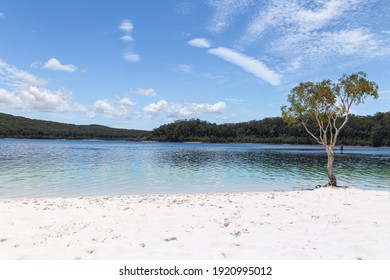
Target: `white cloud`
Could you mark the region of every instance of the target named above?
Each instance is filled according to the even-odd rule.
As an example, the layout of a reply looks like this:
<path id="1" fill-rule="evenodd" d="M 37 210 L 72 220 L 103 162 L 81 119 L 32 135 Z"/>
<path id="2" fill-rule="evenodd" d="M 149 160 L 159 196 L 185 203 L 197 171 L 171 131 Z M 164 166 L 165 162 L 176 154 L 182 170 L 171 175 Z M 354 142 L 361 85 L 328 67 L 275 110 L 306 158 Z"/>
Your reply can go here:
<path id="1" fill-rule="evenodd" d="M 123 20 L 122 20 L 119 26 L 119 29 L 127 33 L 131 33 L 134 28 L 133 23 L 132 24 L 131 20 L 125 19 Z"/>
<path id="2" fill-rule="evenodd" d="M 17 86 L 25 84 L 40 86 L 47 84 L 47 81 L 41 78 L 35 76 L 25 71 L 17 69 L 17 68 L 13 66 L 8 64 L 2 60 L 0 58 L 0 82 L 3 81 L 7 84 L 11 86 Z"/>
<path id="3" fill-rule="evenodd" d="M 129 20 L 122 20 L 121 24 L 119 25 L 119 29 L 123 31 L 126 34 L 121 37 L 122 42 L 123 41 L 128 42 L 133 42 L 134 40 L 132 36 L 131 37 L 132 30 L 133 32 L 134 27 L 131 21 Z"/>
<path id="4" fill-rule="evenodd" d="M 110 119 L 127 119 L 131 117 L 133 113 L 133 107 L 137 103 L 127 97 L 121 98 L 117 96 L 114 101 L 110 101 L 105 99 L 103 100 L 98 100 L 94 103 L 92 112 L 88 112 L 87 117 L 92 118 L 97 117 L 95 116 L 101 115 L 105 118 Z"/>
<path id="5" fill-rule="evenodd" d="M 281 75 L 270 69 L 262 62 L 251 57 L 242 54 L 234 50 L 222 47 L 212 49 L 208 50 L 209 53 L 219 57 L 227 61 L 240 67 L 244 70 L 267 82 L 268 83 L 275 86 L 280 85 L 281 81 Z"/>
<path id="6" fill-rule="evenodd" d="M 167 101 L 163 100 L 161 100 L 156 103 L 152 103 L 144 107 L 144 112 L 149 115 L 153 115 L 158 114 L 163 111 L 166 111 L 169 106 Z"/>
<path id="7" fill-rule="evenodd" d="M 126 61 L 131 62 L 138 62 L 141 58 L 139 54 L 132 52 L 125 52 L 124 54 L 123 52 L 123 57 Z"/>
<path id="8" fill-rule="evenodd" d="M 87 110 L 86 107 L 80 104 L 72 102 L 72 93 L 62 90 L 63 89 L 53 91 L 43 86 L 48 83 L 43 79 L 39 78 L 25 71 L 19 69 L 0 60 L 0 84 L 7 88 L 0 88 L 0 103 L 13 108 L 30 111 L 31 110 L 44 111 L 48 112 L 57 111 L 79 111 L 83 112 Z"/>
<path id="9" fill-rule="evenodd" d="M 5 89 L 0 88 L 0 104 L 4 104 L 11 105 L 13 102 L 14 104 L 14 95 L 10 93 Z"/>
<path id="10" fill-rule="evenodd" d="M 131 37 L 133 36 L 127 35 L 125 35 L 120 38 L 120 39 L 125 42 L 132 42 L 135 40 Z"/>
<path id="11" fill-rule="evenodd" d="M 135 94 L 143 96 L 147 96 L 152 97 L 157 95 L 154 89 L 152 88 L 139 88 L 135 89 L 132 89 L 128 91 L 128 93 L 133 94 Z"/>
<path id="12" fill-rule="evenodd" d="M 5 18 L 5 14 L 2 12 L 0 12 L 0 18 Z"/>
<path id="13" fill-rule="evenodd" d="M 123 97 L 125 98 L 117 98 L 117 102 L 119 103 L 122 108 L 130 107 L 136 105 L 136 102 L 127 97 Z"/>
<path id="14" fill-rule="evenodd" d="M 224 112 L 226 108 L 226 104 L 221 101 L 214 104 L 209 104 L 187 103 L 183 104 L 171 103 L 171 104 L 164 100 L 161 100 L 156 103 L 152 103 L 144 107 L 144 111 L 147 116 L 155 116 L 161 114 L 161 113 L 176 117 L 187 117 L 196 114 L 216 114 Z"/>
<path id="15" fill-rule="evenodd" d="M 87 110 L 86 107 L 80 104 L 71 104 L 72 97 L 71 93 L 58 90 L 54 92 L 46 88 L 33 86 L 25 86 L 23 87 L 19 87 L 10 92 L 4 89 L 0 89 L 0 103 L 16 109 L 19 109 L 29 111 L 34 110 L 48 112 L 52 112 L 77 111 L 84 112 Z"/>
<path id="16" fill-rule="evenodd" d="M 53 92 L 48 89 L 31 86 L 30 87 L 22 88 L 16 93 L 16 99 L 21 101 L 23 105 L 19 107 L 28 110 L 53 111 L 86 111 L 86 107 L 82 105 L 76 104 L 71 104 L 72 97 L 71 93 L 60 90 Z"/>
<path id="17" fill-rule="evenodd" d="M 75 72 L 77 69 L 77 67 L 71 64 L 61 64 L 61 63 L 58 59 L 54 58 L 50 58 L 43 66 L 44 69 L 47 69 L 56 71 Z"/>
<path id="18" fill-rule="evenodd" d="M 88 113 L 87 116 L 92 118 L 99 114 L 103 115 L 106 118 L 112 119 L 116 115 L 116 111 L 117 111 L 114 105 L 107 100 L 98 100 L 94 103 L 93 108 L 93 112 Z"/>
<path id="19" fill-rule="evenodd" d="M 202 38 L 195 38 L 189 41 L 188 42 L 189 45 L 200 48 L 210 48 L 211 44 L 209 41 L 209 40 Z"/>
<path id="20" fill-rule="evenodd" d="M 134 31 L 134 26 L 130 19 L 126 19 L 122 20 L 119 26 L 119 28 L 124 34 L 120 39 L 127 44 L 127 49 L 129 49 L 132 51 L 127 51 L 123 52 L 123 59 L 129 62 L 138 62 L 141 58 L 141 56 L 134 51 L 133 52 L 134 46 L 134 39 L 132 35 L 133 29 Z"/>

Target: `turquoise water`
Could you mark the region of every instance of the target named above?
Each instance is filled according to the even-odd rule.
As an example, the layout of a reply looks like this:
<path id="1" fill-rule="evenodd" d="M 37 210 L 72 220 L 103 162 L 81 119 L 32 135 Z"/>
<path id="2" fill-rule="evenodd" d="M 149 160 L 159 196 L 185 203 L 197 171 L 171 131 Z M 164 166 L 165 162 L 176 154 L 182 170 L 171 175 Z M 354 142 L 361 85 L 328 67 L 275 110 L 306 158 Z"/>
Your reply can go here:
<path id="1" fill-rule="evenodd" d="M 78 196 L 93 195 L 114 195 L 156 193 L 192 193 L 205 192 L 290 190 L 308 188 L 327 182 L 326 171 L 326 155 L 322 147 L 311 146 L 241 144 L 162 143 L 102 141 L 24 140 L 1 139 L 0 144 L 0 197 Z M 390 148 L 367 148 L 345 147 L 343 155 L 336 149 L 335 171 L 340 185 L 352 185 L 359 188 L 372 188 L 390 190 Z"/>

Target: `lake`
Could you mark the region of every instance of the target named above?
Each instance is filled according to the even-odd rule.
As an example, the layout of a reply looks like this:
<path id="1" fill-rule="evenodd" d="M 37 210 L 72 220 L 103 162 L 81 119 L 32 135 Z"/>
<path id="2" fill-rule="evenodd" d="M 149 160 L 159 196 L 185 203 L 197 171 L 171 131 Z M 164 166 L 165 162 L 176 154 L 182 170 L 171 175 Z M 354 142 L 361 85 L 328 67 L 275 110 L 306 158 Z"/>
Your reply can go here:
<path id="1" fill-rule="evenodd" d="M 160 143 L 109 141 L 47 140 L 26 140 L 0 139 L 0 197 L 33 197 L 117 195 L 152 193 L 157 194 L 213 192 L 234 192 L 291 190 L 311 188 L 327 182 L 326 169 L 327 156 L 322 146 L 271 145 L 253 144 L 213 144 L 191 143 Z M 342 155 L 336 148 L 335 170 L 339 185 L 350 185 L 358 188 L 390 190 L 390 148 L 350 147 L 346 146 Z"/>

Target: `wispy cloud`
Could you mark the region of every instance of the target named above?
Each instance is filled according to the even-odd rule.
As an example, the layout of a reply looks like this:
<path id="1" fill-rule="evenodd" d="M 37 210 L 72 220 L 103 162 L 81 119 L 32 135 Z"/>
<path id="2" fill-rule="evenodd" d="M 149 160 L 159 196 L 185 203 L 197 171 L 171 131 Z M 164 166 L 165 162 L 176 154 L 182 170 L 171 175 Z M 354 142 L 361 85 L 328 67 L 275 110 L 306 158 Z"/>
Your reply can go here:
<path id="1" fill-rule="evenodd" d="M 208 39 L 202 38 L 195 38 L 189 41 L 188 40 L 188 44 L 194 47 L 203 48 L 210 48 L 211 44 Z"/>
<path id="2" fill-rule="evenodd" d="M 322 2 L 317 9 L 313 9 L 307 8 L 300 6 L 296 6 L 292 20 L 292 22 L 296 21 L 302 31 L 308 31 L 317 30 L 340 18 L 345 12 L 349 12 L 357 7 L 355 6 L 361 1 L 355 0 L 331 0 Z"/>
<path id="3" fill-rule="evenodd" d="M 302 58 L 300 57 L 294 59 L 288 63 L 285 64 L 283 70 L 282 68 L 281 73 L 285 73 L 292 72 L 300 68 L 302 63 Z"/>
<path id="4" fill-rule="evenodd" d="M 313 1 L 299 0 L 229 1 L 206 1 L 214 10 L 208 29 L 217 32 L 222 32 L 234 25 L 234 30 L 240 34 L 236 40 L 235 48 L 242 50 L 256 44 L 267 51 L 267 55 L 277 56 L 281 61 L 292 60 L 298 57 L 302 59 L 299 65 L 297 63 L 291 67 L 290 71 L 296 70 L 307 64 L 320 64 L 328 62 L 333 59 L 348 56 L 349 58 L 353 57 L 359 60 L 385 56 L 390 54 L 390 41 L 388 30 L 382 27 L 389 24 L 385 22 L 388 12 L 388 6 L 384 1 L 378 0 L 317 0 Z M 240 19 L 240 24 L 235 24 L 238 18 Z M 375 17 L 372 15 L 375 10 Z"/>
<path id="5" fill-rule="evenodd" d="M 184 103 L 186 104 L 169 103 L 165 100 L 161 100 L 156 103 L 152 103 L 144 107 L 144 113 L 149 117 L 155 117 L 161 114 L 165 114 L 171 117 L 186 117 L 197 114 L 218 114 L 223 113 L 226 108 L 226 104 L 221 101 L 214 104 Z"/>
<path id="6" fill-rule="evenodd" d="M 126 43 L 126 48 L 127 50 L 123 52 L 123 59 L 129 62 L 138 62 L 141 58 L 141 56 L 133 50 L 134 48 L 134 39 L 132 35 L 133 29 L 134 31 L 134 26 L 131 20 L 127 19 L 123 19 L 125 20 L 122 20 L 118 28 L 123 32 L 123 34 L 120 38 L 122 41 Z"/>
<path id="7" fill-rule="evenodd" d="M 78 69 L 77 67 L 71 64 L 62 64 L 58 59 L 54 58 L 50 58 L 47 62 L 44 63 L 43 68 L 46 69 L 57 71 L 74 72 Z"/>
<path id="8" fill-rule="evenodd" d="M 209 53 L 227 61 L 240 67 L 247 72 L 248 72 L 265 81 L 270 84 L 275 86 L 280 85 L 281 81 L 281 75 L 267 67 L 264 63 L 252 57 L 247 56 L 238 52 L 234 50 L 222 47 L 210 49 L 209 48 L 208 53 Z"/>
<path id="9" fill-rule="evenodd" d="M 203 38 L 196 38 L 189 41 L 188 44 L 194 47 L 203 48 L 208 48 L 208 53 L 216 56 L 224 60 L 236 65 L 240 67 L 247 72 L 252 74 L 268 83 L 275 86 L 281 84 L 281 75 L 267 67 L 264 63 L 252 57 L 247 56 L 235 50 L 223 47 L 219 47 L 210 49 L 211 43 L 207 39 Z M 192 73 L 189 71 L 184 71 L 182 72 Z M 185 70 L 187 67 L 181 67 Z M 192 69 L 186 69 L 191 71 Z"/>
<path id="10" fill-rule="evenodd" d="M 84 112 L 87 110 L 85 106 L 77 103 L 72 102 L 72 93 L 63 89 L 51 90 L 46 87 L 47 81 L 41 78 L 35 76 L 25 71 L 17 69 L 16 67 L 8 64 L 0 59 L 0 104 L 13 108 L 29 111 L 33 110 L 49 112 L 78 111 Z"/>
<path id="11" fill-rule="evenodd" d="M 4 61 L 0 59 L 0 82 L 9 86 L 14 87 L 25 85 L 41 86 L 47 84 L 47 81 L 23 70 L 17 69 L 15 66 L 8 64 Z"/>
<path id="12" fill-rule="evenodd" d="M 0 18 L 5 18 L 5 14 L 4 13 L 0 11 Z"/>
<path id="13" fill-rule="evenodd" d="M 236 16 L 240 14 L 245 12 L 255 1 L 251 0 L 239 0 L 241 1 L 233 0 L 210 0 L 206 2 L 215 9 L 215 11 L 209 24 L 207 28 L 213 32 L 219 33 L 223 31 L 230 26 L 233 21 L 235 20 Z"/>
<path id="14" fill-rule="evenodd" d="M 324 45 L 328 46 L 332 46 L 332 50 L 341 54 L 346 55 L 357 55 L 362 54 L 366 57 L 371 56 L 376 56 L 382 47 L 382 43 L 377 39 L 375 35 L 368 30 L 360 28 L 349 30 L 342 30 L 335 32 L 324 32 L 321 40 Z M 388 51 L 390 47 L 387 47 L 381 51 Z"/>
<path id="15" fill-rule="evenodd" d="M 191 65 L 185 64 L 179 64 L 178 63 L 177 68 L 180 72 L 187 73 L 194 73 L 193 67 Z"/>
<path id="16" fill-rule="evenodd" d="M 132 52 L 124 52 L 123 55 L 124 60 L 125 60 L 129 62 L 138 62 L 141 58 L 139 54 Z"/>
<path id="17" fill-rule="evenodd" d="M 313 31 L 320 31 L 323 27 L 335 26 L 343 17 L 347 12 L 352 15 L 361 0 L 340 0 L 318 1 L 314 1 L 310 4 L 300 0 L 282 1 L 268 1 L 268 5 L 258 5 L 257 12 L 253 15 L 251 20 L 247 26 L 240 39 L 241 44 L 247 45 L 267 35 L 273 36 L 269 33 L 280 34 L 306 34 Z"/>
<path id="18" fill-rule="evenodd" d="M 384 56 L 390 54 L 390 40 L 379 36 L 368 29 L 360 28 L 354 29 L 346 29 L 335 31 L 325 31 L 320 33 L 302 34 L 289 34 L 275 41 L 274 44 L 270 49 L 274 52 L 282 55 L 288 58 L 301 57 L 305 57 L 305 63 L 322 63 L 330 57 L 355 57 L 359 59 L 367 59 Z"/>
<path id="19" fill-rule="evenodd" d="M 130 94 L 135 94 L 143 96 L 147 96 L 152 97 L 157 95 L 156 91 L 152 88 L 138 88 L 136 89 L 131 89 L 127 92 Z"/>

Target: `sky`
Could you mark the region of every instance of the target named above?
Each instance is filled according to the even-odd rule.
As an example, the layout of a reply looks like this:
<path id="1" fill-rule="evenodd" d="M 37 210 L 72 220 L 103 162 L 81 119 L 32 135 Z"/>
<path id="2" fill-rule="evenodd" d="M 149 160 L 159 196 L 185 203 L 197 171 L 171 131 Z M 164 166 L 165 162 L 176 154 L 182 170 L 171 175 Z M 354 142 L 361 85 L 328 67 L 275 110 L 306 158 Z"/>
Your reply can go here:
<path id="1" fill-rule="evenodd" d="M 365 71 L 368 79 L 379 84 L 379 100 L 369 100 L 352 109 L 352 114 L 369 115 L 390 110 L 390 0 L 199 0 L 101 0 L 97 1 L 87 0 L 47 1 L 41 0 L 2 0 L 0 4 L 0 112 L 32 118 L 78 124 L 100 124 L 119 128 L 152 129 L 175 120 L 197 118 L 215 123 L 234 123 L 280 116 L 280 107 L 287 104 L 287 97 L 291 89 L 301 82 L 328 79 L 337 81 L 342 75 Z"/>

